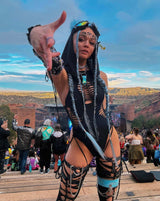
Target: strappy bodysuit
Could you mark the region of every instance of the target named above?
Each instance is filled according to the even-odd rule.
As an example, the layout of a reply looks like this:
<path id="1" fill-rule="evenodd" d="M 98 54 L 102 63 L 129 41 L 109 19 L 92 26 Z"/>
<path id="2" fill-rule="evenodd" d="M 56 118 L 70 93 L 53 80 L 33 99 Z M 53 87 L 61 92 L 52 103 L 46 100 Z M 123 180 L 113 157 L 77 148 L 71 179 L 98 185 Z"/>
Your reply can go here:
<path id="1" fill-rule="evenodd" d="M 86 108 L 86 111 L 88 118 L 89 123 L 92 129 L 94 138 L 102 149 L 103 150 L 104 150 L 106 142 L 108 135 L 108 128 L 105 111 L 102 104 L 105 96 L 102 87 L 98 84 L 97 83 L 97 88 L 96 109 L 96 116 L 95 114 L 97 129 L 99 134 L 97 138 L 94 123 L 93 116 L 94 118 L 94 88 L 93 77 L 89 69 L 86 73 L 86 80 L 85 84 L 82 84 L 83 89 Z M 93 156 L 97 156 L 98 154 L 89 138 L 87 137 L 85 133 L 81 128 L 79 124 L 78 120 L 74 112 L 73 107 L 71 95 L 71 91 L 69 90 L 68 94 L 65 101 L 65 108 L 68 114 L 71 121 L 72 121 L 73 131 L 73 137 L 75 137 L 82 141 L 91 152 Z M 84 111 L 82 94 L 78 82 L 74 82 L 74 96 L 76 108 L 79 118 L 85 130 L 89 132 L 84 118 Z M 82 83 L 83 82 L 83 78 L 81 78 Z"/>

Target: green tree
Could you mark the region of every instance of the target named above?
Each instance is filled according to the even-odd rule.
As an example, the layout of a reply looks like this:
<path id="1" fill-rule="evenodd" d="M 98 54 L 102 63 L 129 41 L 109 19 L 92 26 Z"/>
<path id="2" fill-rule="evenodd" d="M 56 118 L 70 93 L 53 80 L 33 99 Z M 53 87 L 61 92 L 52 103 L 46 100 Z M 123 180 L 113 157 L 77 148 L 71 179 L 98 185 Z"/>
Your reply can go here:
<path id="1" fill-rule="evenodd" d="M 148 129 L 159 128 L 160 126 L 160 117 L 156 118 L 149 117 L 151 118 L 147 119 L 143 116 L 142 115 L 138 117 L 133 120 L 131 128 L 132 126 L 132 128 L 136 127 L 140 129 L 144 129 L 144 128 Z"/>
<path id="2" fill-rule="evenodd" d="M 10 110 L 10 108 L 6 105 L 2 104 L 4 105 L 0 105 L 0 118 L 4 118 L 8 120 L 8 127 L 11 133 L 10 132 L 9 143 L 11 143 L 13 139 L 16 139 L 16 133 L 12 128 L 12 122 L 14 115 Z"/>
<path id="3" fill-rule="evenodd" d="M 156 124 L 156 119 L 149 119 L 146 124 L 146 128 L 151 129 L 149 128 L 154 128 L 154 127 Z"/>
<path id="4" fill-rule="evenodd" d="M 141 129 L 145 128 L 146 124 L 146 121 L 144 116 L 140 115 L 140 116 L 134 119 L 132 123 L 132 128 L 136 127 L 140 129 Z"/>

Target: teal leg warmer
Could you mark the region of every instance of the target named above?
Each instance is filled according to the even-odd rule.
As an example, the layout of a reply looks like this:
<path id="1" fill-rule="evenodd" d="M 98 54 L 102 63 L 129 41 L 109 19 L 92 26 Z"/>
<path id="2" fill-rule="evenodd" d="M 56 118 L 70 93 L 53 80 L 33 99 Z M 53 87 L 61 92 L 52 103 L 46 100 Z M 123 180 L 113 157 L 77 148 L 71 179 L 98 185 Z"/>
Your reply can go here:
<path id="1" fill-rule="evenodd" d="M 114 180 L 112 180 L 104 179 L 99 177 L 97 178 L 98 188 L 98 193 L 100 201 L 106 201 L 108 198 L 112 197 L 112 200 L 114 200 L 115 188 L 118 187 L 119 183 L 119 178 Z"/>

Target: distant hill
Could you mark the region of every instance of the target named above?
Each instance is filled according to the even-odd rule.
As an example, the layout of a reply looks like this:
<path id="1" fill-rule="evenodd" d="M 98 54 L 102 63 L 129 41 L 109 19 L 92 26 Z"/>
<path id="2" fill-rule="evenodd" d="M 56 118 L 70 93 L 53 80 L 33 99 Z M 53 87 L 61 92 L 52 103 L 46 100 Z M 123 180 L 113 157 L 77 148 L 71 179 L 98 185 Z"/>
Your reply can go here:
<path id="1" fill-rule="evenodd" d="M 158 94 L 156 93 L 160 92 L 160 89 L 146 88 L 138 87 L 134 87 L 136 88 L 109 88 L 109 94 L 113 99 L 113 104 L 117 104 L 120 105 L 124 103 L 128 103 L 136 101 L 139 99 L 155 94 Z"/>
<path id="2" fill-rule="evenodd" d="M 54 93 L 52 92 L 39 92 L 19 91 L 0 91 L 0 105 L 3 104 L 14 104 L 12 103 L 20 104 L 24 104 L 32 102 L 32 103 L 45 104 L 54 104 L 55 102 L 54 97 L 55 99 Z M 157 93 L 160 92 L 160 89 L 144 88 L 140 87 L 137 87 L 133 88 L 109 88 L 109 94 L 112 98 L 113 102 L 113 104 L 120 104 L 132 102 L 137 100 L 146 96 L 152 95 Z M 57 98 L 59 104 L 60 102 L 59 97 L 58 99 Z"/>
<path id="3" fill-rule="evenodd" d="M 141 96 L 148 95 L 160 92 L 160 89 L 146 88 L 139 87 L 135 87 L 133 88 L 109 88 L 109 91 L 110 95 L 127 96 Z"/>
<path id="4" fill-rule="evenodd" d="M 25 91 L 27 92 L 15 91 L 11 91 L 3 92 L 5 91 L 0 91 L 0 105 L 3 104 L 21 104 L 25 105 L 27 103 L 31 103 L 44 104 L 54 104 L 55 102 L 55 96 L 53 92 L 31 92 Z M 60 102 L 59 97 L 58 99 L 57 98 L 59 104 Z"/>

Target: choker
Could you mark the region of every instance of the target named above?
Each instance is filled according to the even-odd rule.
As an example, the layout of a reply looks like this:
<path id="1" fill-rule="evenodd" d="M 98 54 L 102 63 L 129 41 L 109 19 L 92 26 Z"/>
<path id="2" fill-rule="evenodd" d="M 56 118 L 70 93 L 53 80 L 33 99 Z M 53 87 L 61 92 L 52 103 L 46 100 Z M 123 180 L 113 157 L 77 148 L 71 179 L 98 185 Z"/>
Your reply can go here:
<path id="1" fill-rule="evenodd" d="M 87 63 L 86 65 L 82 66 L 79 65 L 79 69 L 83 69 L 86 68 L 87 70 L 88 65 L 87 67 Z"/>

